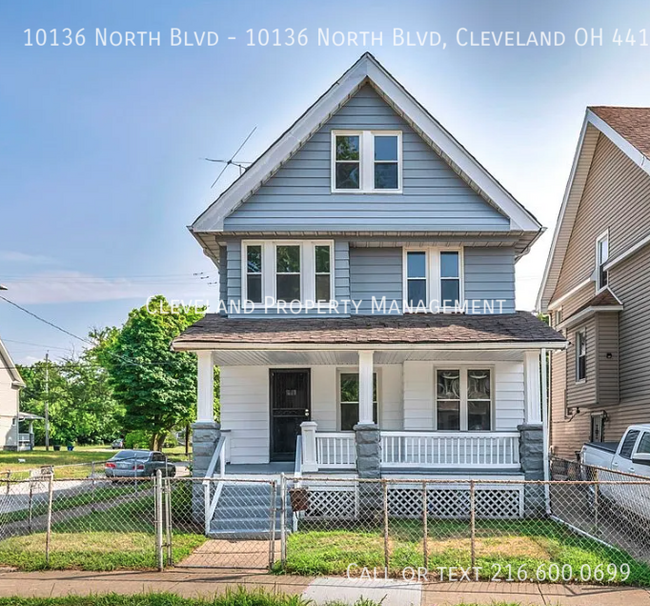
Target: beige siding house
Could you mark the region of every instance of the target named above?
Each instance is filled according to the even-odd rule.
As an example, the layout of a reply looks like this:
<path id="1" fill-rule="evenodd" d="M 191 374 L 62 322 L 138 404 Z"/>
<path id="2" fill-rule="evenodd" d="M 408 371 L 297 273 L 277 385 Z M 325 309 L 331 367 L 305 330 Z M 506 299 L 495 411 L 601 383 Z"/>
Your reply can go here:
<path id="1" fill-rule="evenodd" d="M 19 445 L 19 393 L 24 384 L 7 350 L 0 339 L 0 449 L 17 450 Z"/>
<path id="2" fill-rule="evenodd" d="M 628 424 L 650 422 L 650 248 L 650 108 L 591 107 L 587 110 L 571 174 L 561 209 L 538 300 L 538 310 L 549 314 L 552 326 L 566 335 L 570 343 L 566 350 L 553 352 L 551 360 L 551 446 L 555 455 L 573 458 L 584 442 L 619 440 Z"/>

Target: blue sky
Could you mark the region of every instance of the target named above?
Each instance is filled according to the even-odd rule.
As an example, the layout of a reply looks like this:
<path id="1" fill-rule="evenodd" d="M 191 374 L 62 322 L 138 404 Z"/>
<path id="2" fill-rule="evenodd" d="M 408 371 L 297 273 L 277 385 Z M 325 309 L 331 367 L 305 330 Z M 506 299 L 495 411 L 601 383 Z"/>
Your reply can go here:
<path id="1" fill-rule="evenodd" d="M 0 282 L 9 286 L 8 297 L 83 337 L 90 327 L 121 324 L 132 307 L 143 304 L 148 295 L 160 292 L 172 297 L 217 299 L 216 271 L 185 228 L 237 174 L 232 168 L 213 190 L 209 189 L 218 169 L 200 157 L 229 157 L 254 126 L 258 128 L 239 158 L 252 161 L 365 50 L 369 50 L 550 230 L 517 267 L 519 309 L 532 308 L 586 105 L 648 105 L 650 98 L 649 47 L 639 47 L 639 29 L 650 25 L 650 6 L 647 2 L 407 1 L 220 1 L 19 1 L 2 2 L 0 12 Z M 28 362 L 42 357 L 47 349 L 56 357 L 80 346 L 71 339 L 0 301 L 0 334 L 17 361 Z M 568 43 L 556 48 L 459 47 L 454 42 L 458 28 L 473 30 L 564 31 Z M 247 28 L 307 28 L 310 42 L 304 47 L 247 47 Z M 95 47 L 96 29 L 161 31 L 161 47 Z M 333 31 L 384 31 L 382 47 L 318 47 L 315 32 L 328 27 Z M 85 28 L 86 44 L 80 47 L 25 46 L 27 29 L 60 30 Z M 392 46 L 393 27 L 414 31 L 439 31 L 448 43 L 446 49 Z M 189 31 L 215 30 L 222 39 L 216 47 L 170 47 L 168 40 L 171 27 Z M 603 47 L 573 45 L 573 32 L 578 28 L 603 28 Z M 636 46 L 613 44 L 614 29 L 636 31 Z"/>

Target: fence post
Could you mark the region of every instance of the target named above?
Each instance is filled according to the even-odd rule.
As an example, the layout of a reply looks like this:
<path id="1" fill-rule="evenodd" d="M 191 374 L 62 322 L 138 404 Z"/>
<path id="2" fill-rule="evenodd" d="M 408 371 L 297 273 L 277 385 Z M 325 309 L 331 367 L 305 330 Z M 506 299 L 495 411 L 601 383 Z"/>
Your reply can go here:
<path id="1" fill-rule="evenodd" d="M 422 511 L 423 533 L 423 546 L 424 566 L 425 570 L 428 569 L 428 508 L 427 489 L 427 485 L 426 481 L 423 481 L 422 490 L 423 495 L 422 500 Z"/>
<path id="2" fill-rule="evenodd" d="M 164 484 L 165 490 L 164 494 L 165 498 L 165 522 L 166 530 L 167 566 L 173 566 L 173 542 L 172 519 L 172 505 L 171 492 L 172 494 L 171 486 L 171 482 L 170 478 L 165 478 Z"/>
<path id="3" fill-rule="evenodd" d="M 164 567 L 163 556 L 163 526 L 162 503 L 162 473 L 159 468 L 156 472 L 154 483 L 155 505 L 155 523 L 157 567 L 159 571 L 163 571 Z"/>
<path id="4" fill-rule="evenodd" d="M 32 529 L 33 507 L 33 485 L 34 481 L 32 477 L 30 477 L 29 482 L 29 489 L 28 512 L 28 531 L 31 535 Z"/>
<path id="5" fill-rule="evenodd" d="M 594 482 L 594 521 L 595 527 L 594 531 L 597 536 L 599 533 L 599 486 L 598 482 Z"/>
<path id="6" fill-rule="evenodd" d="M 471 565 L 474 570 L 476 564 L 475 543 L 475 481 L 470 479 L 470 509 L 471 543 Z"/>
<path id="7" fill-rule="evenodd" d="M 270 525 L 269 542 L 269 571 L 273 568 L 275 557 L 275 544 L 276 522 L 276 484 L 275 480 L 270 483 L 270 501 L 269 514 L 270 518 L 269 521 Z"/>
<path id="8" fill-rule="evenodd" d="M 208 536 L 210 532 L 210 528 L 211 520 L 209 519 L 210 503 L 211 480 L 207 478 L 203 479 L 204 495 L 204 531 L 206 536 Z"/>
<path id="9" fill-rule="evenodd" d="M 53 472 L 50 472 L 48 479 L 48 506 L 47 515 L 46 538 L 46 551 L 45 555 L 46 563 L 46 567 L 49 568 L 50 562 L 51 533 L 53 498 L 53 481 L 54 477 Z"/>
<path id="10" fill-rule="evenodd" d="M 384 555 L 385 573 L 387 574 L 390 562 L 389 547 L 389 526 L 388 503 L 388 485 L 386 479 L 382 479 L 383 489 L 383 507 L 384 529 Z"/>
<path id="11" fill-rule="evenodd" d="M 280 485 L 281 495 L 280 531 L 281 537 L 281 548 L 280 552 L 281 564 L 283 570 L 285 569 L 287 556 L 286 549 L 287 551 L 286 536 L 286 504 L 287 506 L 286 497 L 287 486 L 286 483 L 286 477 L 284 472 L 282 472 Z"/>

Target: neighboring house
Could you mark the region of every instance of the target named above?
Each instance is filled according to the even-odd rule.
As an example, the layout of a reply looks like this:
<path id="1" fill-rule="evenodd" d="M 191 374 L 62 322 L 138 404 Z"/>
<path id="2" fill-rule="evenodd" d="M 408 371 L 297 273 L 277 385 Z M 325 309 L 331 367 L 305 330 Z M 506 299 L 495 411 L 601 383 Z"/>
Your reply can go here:
<path id="1" fill-rule="evenodd" d="M 566 335 L 570 347 L 552 354 L 551 388 L 552 412 L 551 444 L 555 455 L 574 458 L 584 442 L 619 440 L 629 424 L 650 422 L 650 173 L 650 108 L 590 107 L 586 113 L 572 170 L 561 209 L 538 300 L 538 309 L 550 315 L 552 326 Z"/>
<path id="2" fill-rule="evenodd" d="M 382 475 L 505 479 L 542 478 L 543 466 L 540 352 L 566 346 L 562 336 L 529 313 L 515 311 L 515 265 L 543 231 L 541 225 L 370 54 L 365 54 L 195 221 L 190 230 L 220 271 L 221 298 L 228 304 L 197 323 L 174 341 L 174 349 L 198 354 L 198 422 L 194 427 L 194 474 L 205 475 L 218 436 L 228 436 L 221 455 L 244 474 L 256 464 L 258 468 L 289 469 L 305 473 L 345 473 L 366 478 Z M 221 428 L 213 422 L 212 385 L 213 365 L 220 365 Z M 441 309 L 428 302 L 461 301 Z M 404 313 L 404 301 L 415 313 Z"/>
<path id="3" fill-rule="evenodd" d="M 0 448 L 7 450 L 18 450 L 21 444 L 19 430 L 19 397 L 20 391 L 25 385 L 14 363 L 2 341 L 0 339 Z"/>

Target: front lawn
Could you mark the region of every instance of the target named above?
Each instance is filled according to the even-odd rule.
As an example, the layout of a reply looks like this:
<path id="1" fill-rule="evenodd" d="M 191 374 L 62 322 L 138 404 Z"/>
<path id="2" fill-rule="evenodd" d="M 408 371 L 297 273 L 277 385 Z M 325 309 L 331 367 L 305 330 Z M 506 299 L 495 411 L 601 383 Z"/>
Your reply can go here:
<path id="1" fill-rule="evenodd" d="M 143 497 L 105 509 L 60 521 L 52 525 L 52 538 L 49 569 L 75 569 L 91 571 L 104 571 L 124 569 L 156 569 L 155 537 L 153 497 L 150 490 L 143 489 Z M 27 571 L 46 569 L 45 552 L 45 533 L 40 532 L 29 535 L 13 537 L 0 541 L 0 566 L 14 567 Z M 205 535 L 178 531 L 173 533 L 173 558 L 178 563 L 206 541 Z"/>
<path id="2" fill-rule="evenodd" d="M 104 462 L 112 456 L 111 451 L 97 450 L 102 447 L 85 448 L 68 451 L 63 446 L 61 451 L 45 451 L 44 447 L 38 447 L 34 450 L 18 452 L 12 451 L 0 451 L 0 478 L 8 471 L 25 471 L 31 469 L 36 469 L 42 466 L 52 466 L 86 464 L 93 462 Z"/>
<path id="3" fill-rule="evenodd" d="M 571 582 L 607 583 L 650 586 L 650 566 L 636 561 L 626 553 L 573 533 L 560 524 L 546 520 L 514 521 L 478 520 L 477 524 L 475 550 L 480 580 L 488 580 L 496 576 L 502 580 L 562 581 L 562 570 Z M 351 574 L 360 575 L 365 567 L 371 571 L 375 568 L 382 574 L 384 566 L 384 528 L 368 529 L 322 530 L 303 523 L 300 531 L 289 536 L 287 542 L 287 563 L 284 572 L 278 564 L 274 571 L 305 575 L 346 575 L 349 564 L 357 564 L 349 570 Z M 440 577 L 438 568 L 471 567 L 471 547 L 468 522 L 429 521 L 428 544 L 428 576 L 430 580 Z M 417 569 L 424 566 L 422 527 L 419 522 L 403 520 L 390 521 L 389 544 L 389 575 L 400 576 L 405 568 Z"/>

